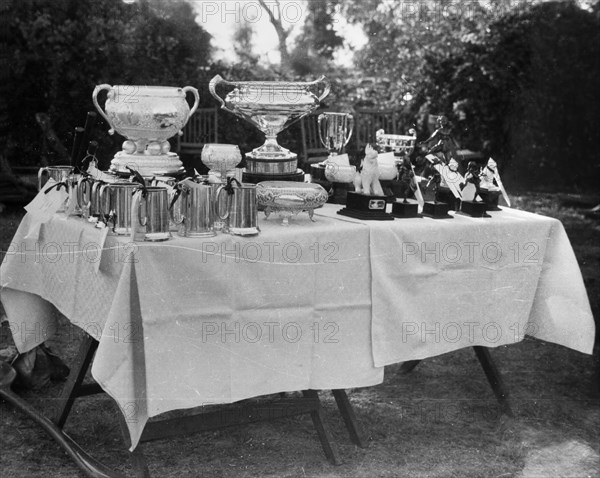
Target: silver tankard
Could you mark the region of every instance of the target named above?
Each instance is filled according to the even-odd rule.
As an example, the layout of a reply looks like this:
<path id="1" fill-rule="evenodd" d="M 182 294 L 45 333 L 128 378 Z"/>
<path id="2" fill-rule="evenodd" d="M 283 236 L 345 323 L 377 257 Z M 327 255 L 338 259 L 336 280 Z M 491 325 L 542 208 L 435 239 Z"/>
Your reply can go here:
<path id="1" fill-rule="evenodd" d="M 172 221 L 182 225 L 179 231 L 179 235 L 186 237 L 211 237 L 217 235 L 214 229 L 213 206 L 213 188 L 209 185 L 196 182 L 190 179 L 187 179 L 179 183 L 180 199 L 181 203 L 178 209 L 176 201 L 172 201 L 171 212 Z M 179 210 L 181 216 L 177 219 L 174 214 L 174 210 Z"/>
<path id="2" fill-rule="evenodd" d="M 106 220 L 111 232 L 116 235 L 130 235 L 132 231 L 131 212 L 132 209 L 133 195 L 139 188 L 139 184 L 134 183 L 127 181 L 120 181 L 107 184 L 100 189 L 99 200 L 102 215 Z"/>
<path id="3" fill-rule="evenodd" d="M 133 197 L 132 212 L 132 221 L 137 221 L 144 231 L 144 240 L 149 241 L 163 241 L 168 240 L 171 236 L 169 229 L 169 198 L 167 189 L 164 187 L 151 187 L 138 188 Z"/>
<path id="4" fill-rule="evenodd" d="M 217 197 L 217 213 L 220 219 L 225 221 L 224 231 L 230 234 L 246 236 L 259 234 L 260 230 L 257 224 L 257 202 L 256 185 L 248 183 L 240 183 L 231 177 L 226 186 L 222 186 L 218 188 Z M 225 213 L 221 214 L 223 202 L 223 194 L 225 194 L 226 208 Z"/>

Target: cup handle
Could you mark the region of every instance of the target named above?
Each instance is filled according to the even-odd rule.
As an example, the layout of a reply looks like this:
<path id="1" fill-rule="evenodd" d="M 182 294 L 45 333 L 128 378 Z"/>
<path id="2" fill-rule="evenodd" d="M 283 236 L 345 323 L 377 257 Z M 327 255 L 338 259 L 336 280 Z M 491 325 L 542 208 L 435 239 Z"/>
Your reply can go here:
<path id="1" fill-rule="evenodd" d="M 331 85 L 330 80 L 323 75 L 313 83 L 317 84 L 322 83 L 324 84 L 324 88 L 322 93 L 321 94 L 318 98 L 319 102 L 320 102 L 326 97 L 327 97 L 330 91 Z"/>
<path id="2" fill-rule="evenodd" d="M 98 197 L 99 209 L 102 218 L 107 222 L 110 215 L 110 196 L 107 198 L 104 193 L 109 189 L 109 184 L 104 184 L 99 187 Z"/>
<path id="3" fill-rule="evenodd" d="M 324 147 L 329 151 L 329 146 L 325 140 L 324 140 L 322 132 L 322 122 L 325 120 L 326 116 L 322 114 L 318 115 L 317 124 L 318 135 L 321 142 Z"/>
<path id="4" fill-rule="evenodd" d="M 42 177 L 45 171 L 46 173 L 48 172 L 48 168 L 47 167 L 43 167 L 39 169 L 38 174 L 38 190 L 39 192 L 42 188 Z"/>
<path id="5" fill-rule="evenodd" d="M 182 191 L 177 195 L 177 192 L 174 193 L 178 196 L 173 199 L 169 207 L 169 212 L 171 220 L 173 223 L 179 226 L 183 223 L 185 219 L 185 215 L 180 213 L 178 218 L 175 218 L 174 210 L 176 205 L 178 205 L 185 193 L 185 191 Z"/>
<path id="6" fill-rule="evenodd" d="M 352 135 L 354 127 L 354 120 L 353 116 L 349 114 L 347 118 L 348 118 L 348 133 L 347 137 L 343 146 L 345 147 L 348 143 Z"/>
<path id="7" fill-rule="evenodd" d="M 216 200 L 217 207 L 216 208 L 217 216 L 218 214 L 219 219 L 224 220 L 228 219 L 229 215 L 229 200 L 230 202 L 228 193 L 224 186 L 220 186 L 217 191 Z M 226 213 L 223 215 L 221 215 L 221 194 L 224 190 L 225 191 L 227 195 L 226 200 Z"/>
<path id="8" fill-rule="evenodd" d="M 108 134 L 113 135 L 115 131 L 106 113 L 102 109 L 99 104 L 97 100 L 97 96 L 101 90 L 108 90 L 107 98 L 109 98 L 113 87 L 108 84 L 102 84 L 96 86 L 93 92 L 92 97 L 93 103 L 96 108 L 101 115 L 107 122 L 110 127 Z"/>
<path id="9" fill-rule="evenodd" d="M 227 81 L 223 79 L 220 75 L 217 75 L 211 79 L 209 83 L 209 91 L 214 98 L 218 100 L 221 105 L 221 109 L 228 111 L 235 114 L 235 112 L 227 107 L 223 99 L 217 94 L 216 90 L 216 86 L 222 83 L 235 86 L 235 84 Z"/>
<path id="10" fill-rule="evenodd" d="M 188 92 L 191 92 L 195 98 L 194 103 L 192 107 L 188 116 L 188 118 L 192 116 L 194 114 L 198 107 L 199 103 L 199 94 L 197 89 L 191 86 L 187 86 L 182 88 L 182 91 L 187 95 Z"/>
<path id="11" fill-rule="evenodd" d="M 76 195 L 78 205 L 82 210 L 83 213 L 86 209 L 89 216 L 89 210 L 91 203 L 91 186 L 90 182 L 88 178 L 80 178 L 77 183 L 77 197 Z"/>
<path id="12" fill-rule="evenodd" d="M 144 204 L 144 208 L 146 209 L 146 200 L 142 197 L 142 193 L 143 192 L 139 191 L 134 198 L 134 209 L 136 212 L 139 225 L 143 227 L 147 226 L 147 212 L 146 210 L 142 220 L 141 209 L 142 211 L 142 204 Z M 135 206 L 137 202 L 137 209 Z"/>

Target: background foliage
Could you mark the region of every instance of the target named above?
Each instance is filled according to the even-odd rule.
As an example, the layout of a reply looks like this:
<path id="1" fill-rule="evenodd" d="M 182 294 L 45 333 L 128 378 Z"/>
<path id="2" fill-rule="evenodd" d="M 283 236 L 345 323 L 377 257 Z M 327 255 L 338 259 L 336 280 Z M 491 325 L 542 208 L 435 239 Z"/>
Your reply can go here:
<path id="1" fill-rule="evenodd" d="M 279 25 L 287 39 L 285 65 L 267 65 L 253 50 L 253 26 L 239 23 L 233 41 L 237 58 L 218 59 L 211 55 L 210 36 L 197 21 L 192 5 L 185 0 L 143 0 L 128 6 L 120 0 L 23 0 L 15 3 L 9 27 L 11 40 L 10 105 L 12 161 L 21 164 L 38 164 L 42 134 L 34 119 L 37 112 L 49 113 L 59 136 L 68 147 L 73 128 L 84 121 L 85 112 L 92 109 L 91 92 L 97 83 L 194 85 L 200 90 L 203 107 L 217 104 L 207 92 L 208 80 L 217 73 L 228 79 L 312 79 L 323 73 L 332 80 L 332 92 L 322 105 L 328 109 L 349 110 L 361 106 L 399 109 L 404 125 L 417 125 L 420 140 L 426 138 L 428 114 L 447 114 L 461 147 L 484 152 L 495 157 L 515 185 L 553 189 L 593 189 L 600 178 L 600 159 L 595 146 L 600 143 L 600 106 L 597 80 L 600 76 L 600 1 L 587 2 L 585 8 L 574 0 L 517 2 L 504 0 L 458 2 L 451 0 L 390 1 L 384 0 L 327 0 L 306 2 L 306 19 L 292 42 L 289 27 Z M 220 115 L 220 141 L 237 143 L 244 152 L 261 143 L 261 133 L 245 122 L 225 113 Z M 356 54 L 353 67 L 341 67 L 333 61 L 334 54 L 349 43 L 335 28 L 341 19 L 362 28 L 368 41 Z M 110 158 L 121 139 L 106 137 L 107 126 L 99 123 L 95 138 L 103 140 L 101 153 Z M 281 143 L 300 151 L 298 128 L 283 133 Z"/>

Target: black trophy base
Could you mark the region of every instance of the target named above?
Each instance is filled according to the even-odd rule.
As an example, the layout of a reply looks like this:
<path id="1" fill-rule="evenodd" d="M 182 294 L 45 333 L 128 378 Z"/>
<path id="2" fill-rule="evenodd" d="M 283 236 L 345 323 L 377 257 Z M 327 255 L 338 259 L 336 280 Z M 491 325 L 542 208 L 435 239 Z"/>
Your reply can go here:
<path id="1" fill-rule="evenodd" d="M 380 180 L 380 184 L 382 187 L 382 189 L 388 203 L 394 203 L 397 196 L 396 196 L 395 192 L 395 188 L 397 181 L 387 180 Z"/>
<path id="2" fill-rule="evenodd" d="M 328 181 L 325 175 L 325 166 L 321 164 L 317 163 L 318 164 L 311 164 L 309 173 L 310 172 L 313 182 L 328 182 Z"/>
<path id="3" fill-rule="evenodd" d="M 492 217 L 486 213 L 486 205 L 484 202 L 472 201 L 461 201 L 460 210 L 457 212 L 460 214 L 472 217 L 481 218 Z"/>
<path id="4" fill-rule="evenodd" d="M 449 204 L 450 210 L 454 211 L 458 211 L 460 208 L 460 199 L 454 196 L 453 192 L 449 188 L 441 187 L 437 191 L 435 197 L 436 202 L 440 202 Z"/>
<path id="5" fill-rule="evenodd" d="M 366 195 L 354 192 L 350 190 L 347 194 L 346 203 L 346 207 L 337 212 L 338 214 L 354 218 L 366 220 L 392 220 L 395 218 L 390 214 L 385 212 L 386 204 L 386 197 L 382 196 Z"/>
<path id="6" fill-rule="evenodd" d="M 298 170 L 294 173 L 284 174 L 273 174 L 255 173 L 243 172 L 242 181 L 246 183 L 258 184 L 259 182 L 266 181 L 288 181 L 303 182 L 305 174 L 303 170 Z"/>
<path id="7" fill-rule="evenodd" d="M 447 213 L 450 209 L 450 205 L 446 203 L 438 202 L 432 202 L 428 201 L 424 203 L 422 215 L 428 217 L 435 219 L 449 219 L 454 217 Z"/>
<path id="8" fill-rule="evenodd" d="M 406 202 L 400 200 L 400 201 L 393 203 L 392 210 L 391 214 L 396 218 L 402 219 L 409 218 L 420 218 L 421 216 L 418 211 L 418 203 L 412 201 Z"/>
<path id="9" fill-rule="evenodd" d="M 486 205 L 487 211 L 502 211 L 498 204 L 499 199 L 500 195 L 500 191 L 490 191 L 482 188 L 480 191 L 480 195 Z"/>
<path id="10" fill-rule="evenodd" d="M 333 204 L 338 204 L 345 205 L 347 201 L 347 195 L 349 191 L 354 191 L 354 185 L 349 183 L 331 183 L 330 195 L 327 202 Z"/>

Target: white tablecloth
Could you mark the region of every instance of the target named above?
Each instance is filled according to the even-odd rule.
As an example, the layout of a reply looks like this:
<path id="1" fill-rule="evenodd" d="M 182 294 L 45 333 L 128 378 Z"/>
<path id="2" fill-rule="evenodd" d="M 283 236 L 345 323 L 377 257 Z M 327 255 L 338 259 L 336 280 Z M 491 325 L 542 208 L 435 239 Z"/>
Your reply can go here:
<path id="1" fill-rule="evenodd" d="M 92 369 L 93 376 L 116 401 L 127 419 L 134 447 L 148 418 L 170 410 L 238 400 L 288 390 L 346 388 L 380 384 L 385 364 L 431 356 L 474 345 L 496 346 L 520 341 L 525 333 L 591 354 L 594 337 L 594 323 L 577 263 L 561 223 L 553 219 L 508 209 L 482 220 L 459 216 L 449 220 L 412 219 L 383 222 L 364 222 L 336 215 L 337 206 L 326 205 L 311 223 L 303 214 L 285 228 L 274 218 L 260 221 L 261 235 L 247 238 L 223 235 L 205 239 L 176 238 L 163 243 L 130 243 L 128 239 L 109 236 L 104 243 L 100 231 L 80 219 L 57 217 L 41 227 L 39 239 L 26 237 L 31 224 L 27 215 L 16 234 L 0 271 L 3 301 L 18 349 L 23 352 L 42 342 L 55 328 L 51 305 L 100 341 Z"/>

